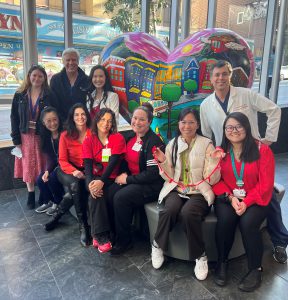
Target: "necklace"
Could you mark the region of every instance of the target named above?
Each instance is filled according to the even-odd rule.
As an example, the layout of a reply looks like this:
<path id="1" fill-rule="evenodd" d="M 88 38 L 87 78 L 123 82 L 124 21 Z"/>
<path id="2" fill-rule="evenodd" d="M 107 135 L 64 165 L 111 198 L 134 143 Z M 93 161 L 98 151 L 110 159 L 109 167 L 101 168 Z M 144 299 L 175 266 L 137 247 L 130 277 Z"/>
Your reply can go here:
<path id="1" fill-rule="evenodd" d="M 52 148 L 54 153 L 58 158 L 58 152 L 59 148 L 57 146 L 55 149 L 55 144 L 53 143 L 57 143 L 58 139 L 57 137 L 57 139 L 53 139 L 51 135 L 51 140 Z"/>

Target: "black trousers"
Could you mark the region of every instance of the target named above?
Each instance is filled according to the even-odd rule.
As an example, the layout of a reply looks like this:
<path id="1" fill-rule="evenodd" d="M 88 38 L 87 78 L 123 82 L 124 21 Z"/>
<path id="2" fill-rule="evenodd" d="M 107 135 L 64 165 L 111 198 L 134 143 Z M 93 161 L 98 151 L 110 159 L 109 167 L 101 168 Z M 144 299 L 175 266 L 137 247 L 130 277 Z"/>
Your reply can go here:
<path id="1" fill-rule="evenodd" d="M 60 203 L 59 208 L 63 213 L 67 212 L 74 204 L 78 220 L 80 225 L 88 226 L 87 217 L 88 197 L 88 193 L 85 186 L 85 180 L 77 178 L 72 175 L 64 173 L 59 167 L 57 171 L 57 177 L 61 184 L 68 190 L 72 197 L 64 197 Z"/>
<path id="2" fill-rule="evenodd" d="M 91 233 L 92 237 L 96 237 L 98 233 L 99 234 L 105 232 L 110 231 L 110 218 L 109 216 L 107 203 L 108 193 L 109 188 L 114 181 L 113 180 L 109 180 L 109 181 L 105 183 L 103 190 L 103 196 L 95 199 L 90 194 L 88 203 L 89 205 L 89 217 L 91 228 Z"/>
<path id="3" fill-rule="evenodd" d="M 140 207 L 147 203 L 153 202 L 158 198 L 160 190 L 156 192 L 150 185 L 142 184 L 137 184 L 119 185 L 115 183 L 109 187 L 108 196 L 109 213 L 114 216 L 114 228 L 116 235 L 116 241 L 119 245 L 123 245 L 127 244 L 131 242 L 131 237 L 130 228 L 132 221 L 135 208 Z"/>
<path id="4" fill-rule="evenodd" d="M 189 253 L 189 258 L 193 260 L 199 257 L 205 250 L 205 246 L 202 234 L 202 223 L 206 215 L 209 213 L 210 209 L 207 202 L 201 194 L 190 195 L 190 199 L 184 199 L 179 196 L 177 191 L 173 191 L 168 194 L 164 200 L 165 204 L 164 208 L 159 213 L 159 220 L 157 230 L 155 234 L 155 240 L 162 250 L 167 251 L 168 247 L 169 232 L 173 229 L 177 221 L 180 221 L 187 236 Z"/>
<path id="5" fill-rule="evenodd" d="M 217 198 L 215 202 L 215 213 L 217 217 L 216 234 L 216 242 L 218 253 L 218 261 L 223 262 L 228 259 L 228 256 L 233 244 L 236 228 L 239 223 L 240 230 L 248 261 L 248 269 L 251 270 L 261 267 L 263 248 L 262 238 L 260 230 L 260 227 L 267 215 L 268 211 L 268 206 L 253 205 L 247 208 L 245 212 L 242 216 L 238 216 L 230 203 L 225 198 Z"/>

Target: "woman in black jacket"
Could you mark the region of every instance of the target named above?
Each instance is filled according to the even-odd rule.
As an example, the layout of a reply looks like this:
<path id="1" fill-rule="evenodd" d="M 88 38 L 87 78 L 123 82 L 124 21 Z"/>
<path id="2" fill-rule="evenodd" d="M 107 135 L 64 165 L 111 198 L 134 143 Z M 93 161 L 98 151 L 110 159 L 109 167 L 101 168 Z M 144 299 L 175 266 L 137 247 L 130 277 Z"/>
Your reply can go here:
<path id="1" fill-rule="evenodd" d="M 60 135 L 62 131 L 62 123 L 55 108 L 48 105 L 41 113 L 40 118 L 41 123 L 40 126 L 40 135 L 41 149 L 46 159 L 46 163 L 45 170 L 38 176 L 37 181 L 37 185 L 40 191 L 39 199 L 39 203 L 44 203 L 35 210 L 38 213 L 45 213 L 52 216 L 56 211 L 58 205 L 61 201 L 64 194 L 64 190 L 62 185 L 59 181 L 57 177 L 57 170 L 59 166 L 58 162 L 59 144 Z"/>
<path id="2" fill-rule="evenodd" d="M 15 157 L 14 178 L 23 178 L 23 181 L 27 184 L 28 196 L 27 205 L 29 209 L 35 209 L 35 194 L 34 187 L 37 177 L 44 168 L 44 161 L 40 149 L 39 126 L 39 117 L 44 107 L 50 104 L 52 99 L 52 95 L 49 89 L 47 79 L 47 75 L 45 69 L 41 66 L 37 65 L 31 67 L 24 82 L 15 94 L 13 99 L 10 120 L 11 118 L 11 135 L 13 143 L 19 150 L 22 154 L 22 158 Z"/>
<path id="3" fill-rule="evenodd" d="M 160 191 L 163 185 L 163 181 L 159 174 L 158 166 L 154 159 L 152 151 L 153 147 L 158 147 L 163 149 L 164 145 L 162 141 L 150 128 L 153 117 L 153 108 L 149 103 L 139 107 L 134 111 L 131 122 L 131 126 L 133 130 L 133 134 L 128 138 L 125 158 L 126 166 L 126 170 L 117 177 L 114 184 L 110 188 L 109 203 L 110 211 L 114 212 L 115 229 L 116 237 L 116 243 L 110 253 L 114 255 L 120 254 L 132 247 L 130 231 L 130 225 L 132 221 L 134 208 L 142 206 L 147 203 L 157 200 Z"/>

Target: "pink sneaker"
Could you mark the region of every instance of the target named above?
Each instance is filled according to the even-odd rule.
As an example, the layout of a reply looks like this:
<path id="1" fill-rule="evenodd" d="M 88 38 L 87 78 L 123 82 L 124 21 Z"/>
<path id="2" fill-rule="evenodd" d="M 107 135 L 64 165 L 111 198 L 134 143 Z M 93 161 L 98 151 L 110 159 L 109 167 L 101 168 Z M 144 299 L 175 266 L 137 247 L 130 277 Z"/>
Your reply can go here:
<path id="1" fill-rule="evenodd" d="M 99 246 L 99 244 L 96 238 L 93 238 L 93 246 L 94 248 L 98 248 Z"/>
<path id="2" fill-rule="evenodd" d="M 111 250 L 112 249 L 112 245 L 110 241 L 107 242 L 103 244 L 98 244 L 98 251 L 101 253 L 105 253 Z"/>

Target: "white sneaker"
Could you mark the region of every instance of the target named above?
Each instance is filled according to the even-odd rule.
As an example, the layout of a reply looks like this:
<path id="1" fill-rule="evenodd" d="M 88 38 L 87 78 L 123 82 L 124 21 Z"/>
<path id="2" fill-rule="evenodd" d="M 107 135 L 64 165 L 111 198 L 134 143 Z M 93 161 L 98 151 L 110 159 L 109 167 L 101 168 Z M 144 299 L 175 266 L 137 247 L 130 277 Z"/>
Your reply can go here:
<path id="1" fill-rule="evenodd" d="M 198 259 L 194 260 L 196 261 L 196 264 L 194 270 L 195 275 L 198 280 L 205 280 L 207 278 L 208 272 L 208 265 L 207 256 L 203 256 Z"/>
<path id="2" fill-rule="evenodd" d="M 35 212 L 40 213 L 44 213 L 52 206 L 52 202 L 50 200 L 49 203 L 43 204 L 36 209 L 35 208 Z"/>
<path id="3" fill-rule="evenodd" d="M 46 212 L 47 215 L 52 216 L 53 216 L 53 215 L 56 211 L 58 207 L 58 205 L 54 203 L 53 203 L 52 207 L 49 208 Z"/>
<path id="4" fill-rule="evenodd" d="M 159 269 L 162 265 L 164 261 L 164 257 L 163 252 L 161 248 L 155 247 L 152 243 L 152 251 L 151 253 L 152 265 L 155 269 Z"/>

